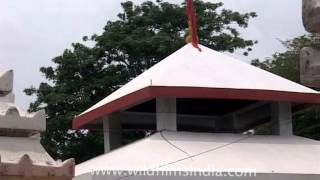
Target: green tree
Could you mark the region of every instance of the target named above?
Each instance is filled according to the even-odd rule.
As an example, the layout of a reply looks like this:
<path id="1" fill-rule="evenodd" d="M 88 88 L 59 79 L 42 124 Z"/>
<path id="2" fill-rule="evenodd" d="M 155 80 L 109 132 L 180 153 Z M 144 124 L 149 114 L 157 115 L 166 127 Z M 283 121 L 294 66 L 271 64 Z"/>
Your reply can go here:
<path id="1" fill-rule="evenodd" d="M 259 59 L 257 59 L 252 61 L 251 64 L 252 64 L 266 70 L 291 80 L 299 83 L 300 81 L 300 69 L 299 71 L 300 65 L 299 67 L 300 52 L 302 48 L 307 46 L 311 46 L 313 45 L 311 37 L 312 36 L 308 36 L 304 35 L 306 36 L 302 36 L 286 41 L 281 41 L 282 45 L 287 49 L 285 52 L 273 54 L 271 58 L 268 58 L 262 61 L 261 63 Z"/>
<path id="2" fill-rule="evenodd" d="M 301 48 L 309 46 L 315 46 L 311 35 L 304 35 L 287 41 L 283 41 L 282 44 L 286 47 L 287 51 L 280 53 L 276 53 L 270 58 L 268 58 L 262 61 L 258 60 L 253 60 L 252 64 L 261 68 L 296 82 L 299 83 L 300 81 L 300 70 L 299 65 Z M 314 106 L 314 107 L 307 110 L 301 113 L 299 113 L 293 116 L 294 123 L 294 134 L 306 137 L 315 139 L 320 140 L 320 114 L 319 107 Z M 260 128 L 264 132 L 268 131 L 264 128 Z"/>
<path id="3" fill-rule="evenodd" d="M 165 57 L 177 50 L 185 44 L 185 39 L 188 26 L 185 3 L 175 4 L 159 0 L 155 2 L 147 1 L 137 6 L 130 1 L 122 3 L 123 12 L 118 15 L 118 21 L 108 21 L 102 34 L 83 38 L 84 41 L 92 41 L 96 44 L 91 48 L 79 43 L 72 44 L 72 48 L 67 50 L 61 55 L 53 59 L 55 66 L 51 67 L 41 67 L 41 72 L 45 75 L 47 82 L 42 82 L 38 88 L 31 87 L 25 90 L 27 95 L 34 95 L 38 98 L 30 106 L 30 112 L 44 107 L 48 115 L 47 120 L 48 124 L 46 132 L 42 134 L 42 143 L 51 155 L 55 158 L 65 159 L 73 156 L 80 162 L 102 153 L 103 149 L 101 132 L 93 130 L 70 130 L 73 117 L 80 113 L 100 100 Z M 252 12 L 243 14 L 229 10 L 224 9 L 222 3 L 213 3 L 195 0 L 195 6 L 197 13 L 200 43 L 211 48 L 221 51 L 233 52 L 238 49 L 247 54 L 256 42 L 251 40 L 243 39 L 237 31 L 241 28 L 246 28 L 250 19 L 257 16 Z"/>

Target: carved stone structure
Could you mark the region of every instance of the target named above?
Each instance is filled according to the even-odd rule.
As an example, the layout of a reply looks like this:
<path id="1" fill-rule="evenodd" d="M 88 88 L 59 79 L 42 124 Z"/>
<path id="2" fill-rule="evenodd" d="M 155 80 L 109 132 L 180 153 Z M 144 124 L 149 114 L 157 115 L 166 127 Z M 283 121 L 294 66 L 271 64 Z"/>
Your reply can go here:
<path id="1" fill-rule="evenodd" d="M 320 56 L 320 52 L 318 49 L 311 47 L 305 47 L 301 50 L 300 59 L 300 75 L 301 83 L 307 86 L 312 87 L 320 87 L 320 59 L 319 61 Z"/>
<path id="2" fill-rule="evenodd" d="M 36 180 L 70 180 L 74 175 L 74 168 L 75 164 L 73 159 L 70 159 L 64 162 L 58 161 L 54 161 L 40 144 L 40 139 L 39 132 L 45 131 L 46 127 L 46 115 L 44 110 L 33 113 L 22 112 L 14 103 L 14 94 L 12 93 L 13 83 L 13 71 L 11 70 L 0 74 L 0 179 L 9 180 L 17 180 L 21 179 Z"/>
<path id="3" fill-rule="evenodd" d="M 303 0 L 303 22 L 305 27 L 308 32 L 315 33 L 320 33 L 320 1 L 318 0 Z"/>
<path id="4" fill-rule="evenodd" d="M 309 32 L 314 34 L 314 44 L 317 46 L 310 47 L 306 47 L 301 50 L 300 65 L 300 77 L 301 83 L 307 86 L 316 88 L 320 88 L 320 60 L 319 37 L 316 33 L 320 33 L 320 0 L 303 0 L 303 22 L 305 29 Z"/>

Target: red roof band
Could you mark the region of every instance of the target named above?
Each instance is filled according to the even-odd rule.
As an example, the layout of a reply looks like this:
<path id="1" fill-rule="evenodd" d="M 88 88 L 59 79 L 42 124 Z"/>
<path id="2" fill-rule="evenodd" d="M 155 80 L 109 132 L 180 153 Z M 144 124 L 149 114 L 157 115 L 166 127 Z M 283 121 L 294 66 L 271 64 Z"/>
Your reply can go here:
<path id="1" fill-rule="evenodd" d="M 73 124 L 73 129 L 79 129 L 83 126 L 87 124 L 91 123 L 102 117 L 110 114 L 114 112 L 120 111 L 154 98 L 159 97 L 191 98 L 218 99 L 228 99 L 249 100 L 272 101 L 278 101 L 302 103 L 320 103 L 320 97 L 318 94 L 308 93 L 286 92 L 267 90 L 241 89 L 234 89 L 212 88 L 190 87 L 170 87 L 150 86 L 134 92 L 127 95 L 79 116 L 74 119 Z"/>

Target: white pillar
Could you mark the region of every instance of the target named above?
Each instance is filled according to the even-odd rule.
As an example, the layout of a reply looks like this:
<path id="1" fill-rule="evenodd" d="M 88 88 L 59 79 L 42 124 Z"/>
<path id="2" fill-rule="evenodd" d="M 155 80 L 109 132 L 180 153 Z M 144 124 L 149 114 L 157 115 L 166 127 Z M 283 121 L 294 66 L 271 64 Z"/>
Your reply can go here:
<path id="1" fill-rule="evenodd" d="M 107 153 L 114 149 L 115 149 L 121 146 L 122 145 L 122 141 L 121 134 L 122 136 L 121 120 L 116 118 L 114 117 L 116 116 L 111 115 L 111 116 L 104 118 L 103 121 L 104 140 L 104 145 L 105 153 Z"/>
<path id="2" fill-rule="evenodd" d="M 177 117 L 176 102 L 176 98 L 157 98 L 156 101 L 156 113 L 157 129 L 158 131 L 162 130 L 166 130 L 177 131 Z"/>
<path id="3" fill-rule="evenodd" d="M 272 122 L 272 130 L 274 135 L 283 135 L 288 136 L 293 135 L 292 115 L 291 108 L 291 103 L 283 102 L 277 102 L 272 104 L 271 112 Z"/>

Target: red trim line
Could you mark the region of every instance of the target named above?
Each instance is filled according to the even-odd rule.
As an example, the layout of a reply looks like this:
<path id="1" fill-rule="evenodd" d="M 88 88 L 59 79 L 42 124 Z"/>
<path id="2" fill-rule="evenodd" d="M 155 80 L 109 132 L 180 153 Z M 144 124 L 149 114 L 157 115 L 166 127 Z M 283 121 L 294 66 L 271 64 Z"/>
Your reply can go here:
<path id="1" fill-rule="evenodd" d="M 320 103 L 320 94 L 278 91 L 267 90 L 241 89 L 210 88 L 192 87 L 180 87 L 150 86 L 152 87 L 147 87 L 129 94 L 84 114 L 75 118 L 73 121 L 73 128 L 78 129 L 85 125 L 93 122 L 102 117 L 117 111 L 123 110 L 153 98 L 160 97 L 190 98 L 220 99 L 252 100 L 269 101 L 283 101 L 299 103 Z"/>
<path id="2" fill-rule="evenodd" d="M 122 97 L 107 104 L 101 106 L 75 118 L 73 121 L 73 129 L 79 129 L 83 126 L 87 124 L 91 123 L 97 120 L 102 117 L 117 111 L 129 108 L 130 107 L 134 106 L 148 100 L 149 99 L 151 99 L 150 89 L 148 88 L 144 88 L 142 89 L 134 92 Z"/>

